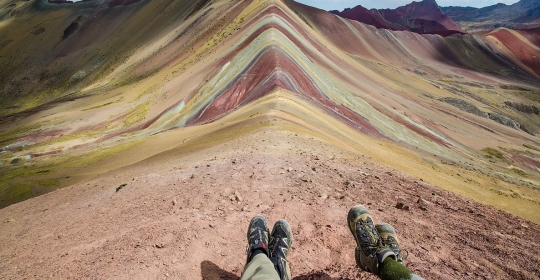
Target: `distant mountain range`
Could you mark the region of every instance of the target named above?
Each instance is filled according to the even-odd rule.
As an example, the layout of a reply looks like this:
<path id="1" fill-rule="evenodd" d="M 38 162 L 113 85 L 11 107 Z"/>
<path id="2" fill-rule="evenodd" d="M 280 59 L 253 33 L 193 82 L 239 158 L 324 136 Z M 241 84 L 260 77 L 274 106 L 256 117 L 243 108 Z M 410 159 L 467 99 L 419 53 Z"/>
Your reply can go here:
<path id="1" fill-rule="evenodd" d="M 516 29 L 524 29 L 538 27 L 540 26 L 540 0 L 522 0 L 514 4 L 506 5 L 501 3 L 483 8 L 463 7 L 442 7 L 441 9 L 447 16 L 451 18 L 463 28 L 470 32 L 483 30 L 487 30 L 499 27 L 506 27 Z"/>
<path id="2" fill-rule="evenodd" d="M 345 18 L 356 20 L 364 23 L 372 25 L 378 28 L 383 28 L 393 30 L 407 30 L 422 34 L 439 34 L 445 36 L 457 33 L 465 33 L 465 31 L 450 18 L 445 14 L 434 0 L 424 0 L 421 2 L 413 2 L 407 5 L 393 9 L 373 9 L 369 10 L 361 6 L 357 6 L 351 9 L 346 9 L 341 12 L 337 11 L 329 11 Z"/>
<path id="3" fill-rule="evenodd" d="M 437 34 L 446 36 L 457 33 L 484 31 L 499 27 L 506 27 L 516 29 L 524 29 L 540 27 L 540 0 L 523 0 L 512 5 L 498 4 L 483 8 L 463 7 L 440 7 L 435 0 L 424 0 L 420 2 L 413 2 L 407 5 L 393 9 L 367 9 L 359 5 L 353 8 L 348 8 L 341 11 L 329 11 L 344 18 L 356 20 L 380 28 L 395 30 L 406 30 L 422 34 Z"/>

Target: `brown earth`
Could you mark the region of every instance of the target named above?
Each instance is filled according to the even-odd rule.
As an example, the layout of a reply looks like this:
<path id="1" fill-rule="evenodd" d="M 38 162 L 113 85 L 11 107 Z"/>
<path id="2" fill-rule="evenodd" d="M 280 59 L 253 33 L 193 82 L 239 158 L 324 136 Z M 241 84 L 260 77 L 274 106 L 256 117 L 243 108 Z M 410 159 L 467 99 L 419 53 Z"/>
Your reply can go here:
<path id="1" fill-rule="evenodd" d="M 287 219 L 293 228 L 294 244 L 289 258 L 294 279 L 376 279 L 371 275 L 356 268 L 354 262 L 354 241 L 345 224 L 347 210 L 356 203 L 367 205 L 376 222 L 389 222 L 397 229 L 402 248 L 408 251 L 407 266 L 414 272 L 428 279 L 540 279 L 540 226 L 451 193 L 383 165 L 368 156 L 343 150 L 304 134 L 266 127 L 257 132 L 216 145 L 200 143 L 159 154 L 141 162 L 0 210 L 2 229 L 0 236 L 0 279 L 56 279 L 238 279 L 244 267 L 246 242 L 245 234 L 250 217 L 261 212 L 271 225 L 279 218 Z M 404 202 L 411 210 L 396 209 L 397 202 Z M 121 184 L 127 185 L 116 191 Z"/>

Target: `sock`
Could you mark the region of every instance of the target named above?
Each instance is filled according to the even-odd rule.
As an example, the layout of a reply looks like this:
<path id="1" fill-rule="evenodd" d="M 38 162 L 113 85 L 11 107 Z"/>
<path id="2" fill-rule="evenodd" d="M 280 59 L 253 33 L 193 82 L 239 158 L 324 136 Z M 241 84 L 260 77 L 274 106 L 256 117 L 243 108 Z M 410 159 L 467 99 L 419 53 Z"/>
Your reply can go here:
<path id="1" fill-rule="evenodd" d="M 403 265 L 399 263 L 392 258 L 388 257 L 379 265 L 379 277 L 383 280 L 408 280 L 412 279 L 412 272 Z"/>
<path id="2" fill-rule="evenodd" d="M 256 255 L 261 254 L 261 253 L 266 255 L 266 252 L 262 249 L 255 249 L 253 252 L 249 261 L 251 261 Z"/>

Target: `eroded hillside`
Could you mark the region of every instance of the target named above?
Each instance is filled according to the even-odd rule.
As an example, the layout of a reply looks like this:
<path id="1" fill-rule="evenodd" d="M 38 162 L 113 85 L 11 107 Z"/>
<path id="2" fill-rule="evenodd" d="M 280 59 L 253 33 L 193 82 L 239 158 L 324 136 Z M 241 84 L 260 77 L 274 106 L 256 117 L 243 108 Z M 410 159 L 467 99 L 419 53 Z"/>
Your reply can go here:
<path id="1" fill-rule="evenodd" d="M 69 4 L 56 4 L 43 1 L 3 1 L 0 25 L 2 76 L 1 82 L 2 114 L 0 141 L 1 147 L 1 205 L 5 206 L 144 159 L 225 131 L 252 131 L 256 122 L 263 127 L 278 122 L 288 123 L 281 129 L 306 133 L 345 149 L 368 153 L 379 161 L 441 187 L 537 222 L 540 158 L 539 80 L 540 68 L 538 59 L 539 41 L 535 32 L 498 30 L 485 35 L 454 35 L 446 37 L 380 29 L 293 2 L 269 1 L 91 1 Z M 160 135 L 170 129 L 179 132 L 174 139 L 161 140 Z M 384 149 L 366 145 L 366 137 L 379 141 Z"/>
<path id="2" fill-rule="evenodd" d="M 261 212 L 272 221 L 282 217 L 290 221 L 295 239 L 290 258 L 294 279 L 374 278 L 354 265 L 353 240 L 345 224 L 346 210 L 357 202 L 367 205 L 377 221 L 393 223 L 408 253 L 407 266 L 427 279 L 484 278 L 536 279 L 539 274 L 540 146 L 540 87 L 539 40 L 537 32 L 498 29 L 483 35 L 458 34 L 445 37 L 380 29 L 293 2 L 276 0 L 230 1 L 141 0 L 87 1 L 75 3 L 1 0 L 0 5 L 0 207 L 0 278 L 204 278 L 237 279 L 243 269 L 245 229 L 251 216 Z"/>

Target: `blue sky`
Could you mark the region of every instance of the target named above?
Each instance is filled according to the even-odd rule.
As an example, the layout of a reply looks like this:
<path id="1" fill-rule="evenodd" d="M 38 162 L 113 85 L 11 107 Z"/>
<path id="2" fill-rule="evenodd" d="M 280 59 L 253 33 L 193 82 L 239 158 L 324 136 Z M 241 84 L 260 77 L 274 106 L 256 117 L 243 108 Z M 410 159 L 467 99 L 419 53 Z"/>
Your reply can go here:
<path id="1" fill-rule="evenodd" d="M 413 1 L 414 0 L 297 0 L 295 1 L 326 10 L 341 10 L 359 5 L 361 5 L 367 8 L 394 8 L 405 5 Z M 493 5 L 497 3 L 503 3 L 509 5 L 518 2 L 518 0 L 435 0 L 441 6 L 460 6 L 483 7 Z M 416 0 L 417 2 L 422 0 Z"/>

